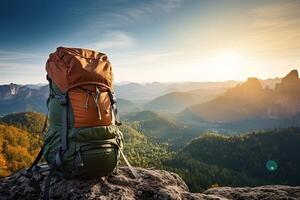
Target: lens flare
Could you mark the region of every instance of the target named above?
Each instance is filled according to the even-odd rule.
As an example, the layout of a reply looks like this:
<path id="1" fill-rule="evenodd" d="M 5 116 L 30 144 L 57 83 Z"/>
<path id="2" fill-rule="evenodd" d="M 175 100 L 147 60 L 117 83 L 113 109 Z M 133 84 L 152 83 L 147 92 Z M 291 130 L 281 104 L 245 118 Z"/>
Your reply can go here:
<path id="1" fill-rule="evenodd" d="M 278 169 L 278 165 L 276 161 L 272 160 L 268 160 L 266 163 L 266 167 L 268 171 L 276 171 Z"/>

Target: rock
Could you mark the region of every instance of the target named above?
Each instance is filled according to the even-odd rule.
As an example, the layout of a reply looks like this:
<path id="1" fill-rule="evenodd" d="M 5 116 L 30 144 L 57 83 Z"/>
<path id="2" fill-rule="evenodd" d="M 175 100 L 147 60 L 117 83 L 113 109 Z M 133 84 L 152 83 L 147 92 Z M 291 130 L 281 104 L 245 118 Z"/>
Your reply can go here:
<path id="1" fill-rule="evenodd" d="M 252 77 L 250 78 L 248 78 L 246 82 L 241 85 L 244 89 L 245 91 L 245 89 L 248 90 L 252 90 L 256 91 L 261 90 L 263 89 L 261 84 L 259 80 L 259 79 Z"/>
<path id="2" fill-rule="evenodd" d="M 300 186 L 292 187 L 293 186 L 275 185 L 266 185 L 268 186 L 252 187 L 254 188 L 246 187 L 240 187 L 236 188 L 228 187 L 212 188 L 205 191 L 204 194 L 212 194 L 217 196 L 221 196 L 225 198 L 236 200 L 299 200 L 300 198 Z"/>
<path id="3" fill-rule="evenodd" d="M 57 200 L 67 199 L 74 200 L 90 200 L 94 199 L 105 200 L 132 200 L 136 199 L 153 200 L 233 200 L 257 200 L 262 199 L 267 200 L 296 199 L 300 199 L 300 187 L 282 186 L 264 186 L 252 188 L 248 187 L 235 188 L 227 187 L 212 188 L 202 193 L 190 193 L 187 186 L 184 182 L 177 174 L 161 170 L 157 170 L 137 168 L 136 169 L 140 177 L 138 180 L 133 178 L 128 167 L 120 167 L 118 173 L 105 177 L 86 180 L 78 180 L 74 179 L 70 180 L 59 177 L 53 177 L 51 183 L 50 198 Z M 44 166 L 39 173 L 28 173 L 24 169 L 11 176 L 0 180 L 0 199 L 15 200 L 21 199 L 24 200 L 33 200 L 42 198 L 42 194 L 44 182 L 49 170 L 47 166 L 43 165 Z"/>
<path id="4" fill-rule="evenodd" d="M 292 117 L 297 116 L 300 112 L 300 82 L 299 75 L 297 70 L 293 70 L 287 75 L 282 79 L 281 83 L 276 84 L 276 86 L 274 92 L 273 100 L 276 106 L 272 109 L 275 116 L 280 117 L 278 116 L 285 117 Z"/>
<path id="5" fill-rule="evenodd" d="M 225 200 L 227 199 L 205 194 L 195 194 L 189 193 L 188 187 L 184 182 L 177 174 L 161 170 L 156 170 L 136 168 L 137 172 L 140 176 L 139 180 L 134 179 L 127 167 L 120 167 L 117 173 L 107 177 L 98 178 L 87 180 L 69 180 L 59 177 L 53 177 L 51 182 L 50 197 L 56 200 L 64 199 L 77 200 L 81 199 L 118 200 L 132 200 L 137 199 L 160 200 L 175 200 L 179 199 L 202 200 Z M 41 200 L 44 182 L 49 171 L 48 167 L 44 167 L 39 173 L 32 174 L 22 170 L 9 177 L 3 178 L 0 182 L 0 199 L 15 200 L 21 199 L 24 200 L 28 199 L 32 200 L 37 199 Z"/>
<path id="6" fill-rule="evenodd" d="M 299 81 L 299 75 L 297 70 L 295 70 L 297 69 L 293 70 L 286 75 L 282 80 L 283 84 L 285 82 L 294 82 Z"/>

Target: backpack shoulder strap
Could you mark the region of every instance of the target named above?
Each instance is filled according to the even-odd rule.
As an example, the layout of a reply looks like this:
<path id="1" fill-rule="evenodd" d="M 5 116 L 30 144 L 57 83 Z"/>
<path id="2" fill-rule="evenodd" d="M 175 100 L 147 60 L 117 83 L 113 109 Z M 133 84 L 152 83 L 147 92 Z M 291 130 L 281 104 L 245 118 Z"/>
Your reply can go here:
<path id="1" fill-rule="evenodd" d="M 61 168 L 63 163 L 61 158 L 68 148 L 67 142 L 68 128 L 68 97 L 67 93 L 65 94 L 63 94 L 59 95 L 60 104 L 62 107 L 62 119 L 61 138 L 61 143 L 57 153 L 55 157 L 55 165 L 57 168 Z"/>
<path id="2" fill-rule="evenodd" d="M 35 171 L 35 167 L 36 167 L 38 163 L 41 159 L 43 155 L 44 146 L 46 145 L 43 145 L 35 159 L 32 164 L 27 170 L 29 172 Z"/>
<path id="3" fill-rule="evenodd" d="M 68 95 L 66 94 L 62 94 L 61 96 L 60 103 L 62 107 L 62 124 L 61 141 L 61 145 L 62 151 L 63 151 L 67 150 L 68 146 L 67 147 L 67 142 L 68 124 Z"/>
<path id="4" fill-rule="evenodd" d="M 38 163 L 42 157 L 43 156 L 43 152 L 45 145 L 44 143 L 43 145 L 35 159 L 32 164 L 27 170 L 28 172 L 35 171 L 33 170 L 34 168 Z M 45 131 L 46 130 L 48 118 L 49 110 L 48 108 L 49 98 L 47 100 L 47 112 L 45 120 L 43 126 L 41 133 L 43 136 Z"/>
<path id="5" fill-rule="evenodd" d="M 49 200 L 50 198 L 49 199 L 50 185 L 51 181 L 55 168 L 50 168 L 49 174 L 47 175 L 44 186 L 43 193 L 43 200 Z"/>

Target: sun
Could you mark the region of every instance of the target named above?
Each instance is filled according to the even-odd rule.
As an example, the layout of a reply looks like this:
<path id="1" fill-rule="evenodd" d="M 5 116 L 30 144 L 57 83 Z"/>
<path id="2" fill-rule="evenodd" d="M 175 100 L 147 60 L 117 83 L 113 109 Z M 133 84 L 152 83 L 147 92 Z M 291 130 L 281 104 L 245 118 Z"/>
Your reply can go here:
<path id="1" fill-rule="evenodd" d="M 217 52 L 216 53 L 212 58 L 211 63 L 210 65 L 213 70 L 218 72 L 219 75 L 222 80 L 230 77 L 230 79 L 237 79 L 237 80 L 241 79 L 241 77 L 245 72 L 245 60 L 239 51 L 235 50 L 233 50 L 227 49 L 229 50 L 225 50 Z"/>
<path id="2" fill-rule="evenodd" d="M 237 52 L 239 51 L 229 50 L 225 50 L 220 52 L 215 55 L 213 61 L 214 59 L 215 66 L 225 68 L 235 69 L 241 67 L 242 59 L 242 57 L 240 53 Z"/>
<path id="3" fill-rule="evenodd" d="M 218 54 L 216 58 L 218 62 L 225 64 L 234 64 L 240 62 L 241 57 L 239 53 L 235 51 L 231 50 L 225 50 L 227 51 L 223 51 Z"/>

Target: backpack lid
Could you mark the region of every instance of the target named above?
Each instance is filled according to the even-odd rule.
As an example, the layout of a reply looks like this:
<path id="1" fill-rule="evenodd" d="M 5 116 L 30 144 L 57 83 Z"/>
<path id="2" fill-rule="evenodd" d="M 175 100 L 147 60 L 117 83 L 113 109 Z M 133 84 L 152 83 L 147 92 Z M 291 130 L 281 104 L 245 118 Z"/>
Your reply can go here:
<path id="1" fill-rule="evenodd" d="M 98 84 L 102 85 L 106 87 L 110 90 L 112 90 L 112 83 L 113 79 L 112 68 L 110 63 L 107 58 L 106 54 L 87 49 L 74 48 L 58 47 L 55 53 L 50 54 L 46 64 L 46 70 L 48 75 L 51 79 L 59 88 L 63 93 L 74 87 L 85 84 Z"/>

